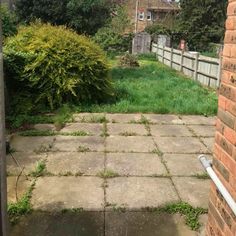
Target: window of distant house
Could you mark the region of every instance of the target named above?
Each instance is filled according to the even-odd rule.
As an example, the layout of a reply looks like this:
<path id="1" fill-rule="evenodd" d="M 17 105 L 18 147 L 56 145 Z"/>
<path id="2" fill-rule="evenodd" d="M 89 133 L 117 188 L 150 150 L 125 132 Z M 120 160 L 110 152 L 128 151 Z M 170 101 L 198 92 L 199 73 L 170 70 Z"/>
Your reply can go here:
<path id="1" fill-rule="evenodd" d="M 150 21 L 152 20 L 152 14 L 149 10 L 147 13 L 147 20 Z"/>
<path id="2" fill-rule="evenodd" d="M 144 20 L 144 12 L 139 12 L 138 15 L 138 19 L 142 21 Z"/>

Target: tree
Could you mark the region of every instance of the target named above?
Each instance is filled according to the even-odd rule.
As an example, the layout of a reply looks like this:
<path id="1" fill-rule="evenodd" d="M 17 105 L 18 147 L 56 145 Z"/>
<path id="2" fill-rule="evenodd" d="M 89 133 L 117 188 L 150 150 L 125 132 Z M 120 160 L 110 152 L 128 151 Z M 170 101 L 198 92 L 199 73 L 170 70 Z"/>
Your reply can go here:
<path id="1" fill-rule="evenodd" d="M 181 7 L 181 11 L 179 17 L 179 21 L 180 29 L 185 36 L 188 42 L 190 49 L 199 50 L 206 50 L 211 42 L 218 43 L 222 41 L 224 34 L 224 25 L 226 17 L 226 12 L 227 0 L 180 0 Z"/>
<path id="2" fill-rule="evenodd" d="M 69 24 L 70 27 L 74 28 L 77 32 L 82 33 L 93 35 L 97 32 L 98 29 L 102 27 L 106 24 L 110 17 L 111 9 L 109 5 L 106 0 L 70 0 L 68 4 L 67 5 L 67 16 L 69 20 L 68 24 Z"/>
<path id="3" fill-rule="evenodd" d="M 41 19 L 42 22 L 48 22 L 55 25 L 66 25 L 74 29 L 79 33 L 83 33 L 91 35 L 95 34 L 99 28 L 103 27 L 110 19 L 111 12 L 112 12 L 117 2 L 113 2 L 113 0 L 16 0 L 16 12 L 20 21 L 28 23 L 37 19 Z"/>

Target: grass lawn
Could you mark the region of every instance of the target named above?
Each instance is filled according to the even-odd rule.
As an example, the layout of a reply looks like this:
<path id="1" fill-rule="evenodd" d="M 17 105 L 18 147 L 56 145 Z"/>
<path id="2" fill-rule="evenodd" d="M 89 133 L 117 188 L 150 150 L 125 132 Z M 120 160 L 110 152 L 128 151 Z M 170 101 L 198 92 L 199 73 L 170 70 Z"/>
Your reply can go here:
<path id="1" fill-rule="evenodd" d="M 77 107 L 78 111 L 96 112 L 127 113 L 141 112 L 146 113 L 160 113 L 165 114 L 169 113 L 176 114 L 187 114 L 214 115 L 217 111 L 217 96 L 215 90 L 204 88 L 204 87 L 181 74 L 150 58 L 149 60 L 140 60 L 141 67 L 137 68 L 121 68 L 115 65 L 116 61 L 112 61 L 113 68 L 112 69 L 112 76 L 116 92 L 116 99 L 101 105 L 85 105 Z"/>
<path id="2" fill-rule="evenodd" d="M 96 105 L 92 104 L 74 105 L 65 105 L 56 111 L 54 116 L 36 115 L 29 116 L 27 115 L 17 115 L 13 117 L 7 117 L 7 122 L 11 128 L 16 128 L 20 127 L 24 124 L 43 123 L 63 123 L 70 120 L 74 112 L 97 112 L 120 113 L 134 113 L 138 112 L 147 113 L 174 114 L 187 114 L 206 115 L 208 116 L 217 114 L 217 99 L 216 90 L 205 88 L 198 83 L 194 81 L 158 62 L 153 58 L 142 57 L 139 68 L 122 68 L 117 66 L 117 60 L 110 60 L 112 68 L 111 73 L 115 89 L 115 97 L 111 100 L 103 104 Z"/>

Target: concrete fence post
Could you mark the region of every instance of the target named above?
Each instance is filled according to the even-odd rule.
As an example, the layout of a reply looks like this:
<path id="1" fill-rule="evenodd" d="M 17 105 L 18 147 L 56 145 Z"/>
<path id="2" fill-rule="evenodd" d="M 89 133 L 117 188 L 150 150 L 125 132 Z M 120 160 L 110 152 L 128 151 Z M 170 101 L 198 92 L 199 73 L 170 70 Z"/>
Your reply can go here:
<path id="1" fill-rule="evenodd" d="M 170 57 L 170 67 L 173 68 L 173 48 L 172 46 L 170 53 L 171 54 Z"/>
<path id="2" fill-rule="evenodd" d="M 194 66 L 195 64 L 194 69 L 194 80 L 197 80 L 198 78 L 198 73 L 199 59 L 199 55 L 198 51 L 195 55 L 195 62 Z"/>
<path id="3" fill-rule="evenodd" d="M 181 50 L 181 54 L 180 67 L 180 71 L 183 72 L 183 62 L 184 56 L 184 52 L 185 51 Z"/>

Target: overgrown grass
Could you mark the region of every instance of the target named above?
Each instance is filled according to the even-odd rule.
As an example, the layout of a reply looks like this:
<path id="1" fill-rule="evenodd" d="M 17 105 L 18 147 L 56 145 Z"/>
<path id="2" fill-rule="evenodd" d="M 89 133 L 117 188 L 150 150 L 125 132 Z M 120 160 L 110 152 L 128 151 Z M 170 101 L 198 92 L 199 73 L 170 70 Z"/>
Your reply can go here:
<path id="1" fill-rule="evenodd" d="M 211 89 L 205 88 L 198 83 L 192 80 L 162 64 L 156 61 L 155 55 L 151 54 L 139 56 L 141 66 L 138 68 L 122 68 L 117 66 L 114 60 L 112 61 L 113 67 L 111 72 L 116 92 L 114 97 L 102 104 L 66 104 L 51 114 L 19 115 L 7 117 L 7 122 L 11 124 L 11 128 L 17 128 L 25 124 L 48 123 L 54 123 L 58 131 L 64 126 L 66 122 L 73 122 L 73 112 L 99 112 L 122 113 L 133 113 L 137 112 L 148 113 L 171 114 L 202 115 L 210 116 L 216 114 L 217 110 L 217 95 L 215 90 Z M 98 117 L 90 118 L 89 122 L 103 123 L 107 122 L 104 116 Z M 88 122 L 85 117 L 81 122 Z"/>
<path id="2" fill-rule="evenodd" d="M 215 90 L 205 88 L 198 83 L 167 67 L 155 61 L 149 60 L 141 61 L 141 68 L 126 68 L 114 67 L 112 70 L 112 75 L 116 90 L 116 99 L 106 104 L 94 105 L 81 105 L 77 107 L 79 111 L 95 112 L 128 113 L 140 112 L 147 113 L 155 113 L 166 114 L 170 113 L 175 114 L 186 114 L 209 115 L 215 115 L 217 111 L 217 96 Z"/>

